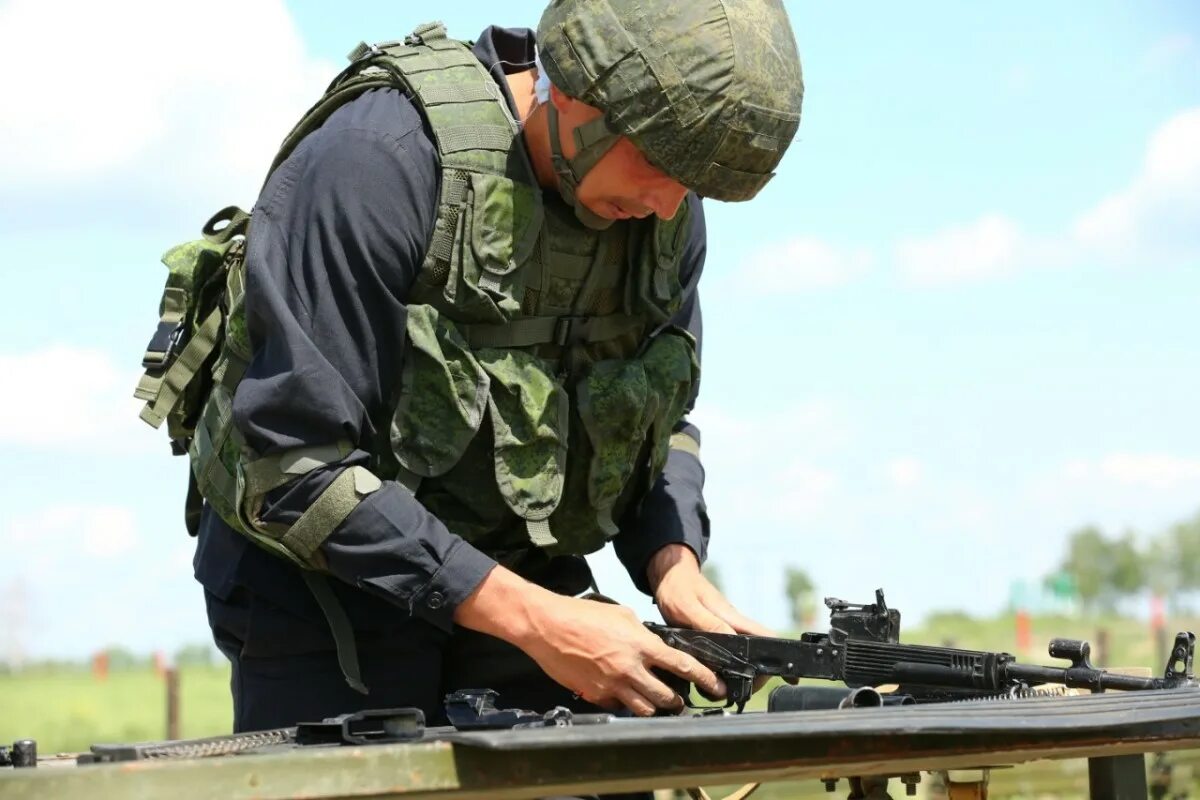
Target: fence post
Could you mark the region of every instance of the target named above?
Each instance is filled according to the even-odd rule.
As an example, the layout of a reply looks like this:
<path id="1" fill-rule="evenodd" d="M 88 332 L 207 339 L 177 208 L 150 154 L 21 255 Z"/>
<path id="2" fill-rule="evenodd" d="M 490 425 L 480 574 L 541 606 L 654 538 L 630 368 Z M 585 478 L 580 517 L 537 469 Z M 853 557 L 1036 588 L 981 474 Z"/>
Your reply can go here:
<path id="1" fill-rule="evenodd" d="M 1096 647 L 1093 654 L 1094 658 L 1094 663 L 1100 666 L 1110 666 L 1109 655 L 1109 631 L 1105 628 L 1099 628 L 1096 633 Z"/>
<path id="2" fill-rule="evenodd" d="M 165 672 L 166 694 L 166 740 L 180 740 L 179 674 L 177 666 L 167 667 Z"/>

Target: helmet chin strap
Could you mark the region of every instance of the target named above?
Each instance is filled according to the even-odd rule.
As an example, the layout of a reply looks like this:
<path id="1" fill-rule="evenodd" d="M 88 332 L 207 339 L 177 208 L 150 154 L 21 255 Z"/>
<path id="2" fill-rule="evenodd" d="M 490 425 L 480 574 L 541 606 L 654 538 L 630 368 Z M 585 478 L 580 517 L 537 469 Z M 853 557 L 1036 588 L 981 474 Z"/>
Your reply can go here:
<path id="1" fill-rule="evenodd" d="M 576 148 L 576 155 L 570 159 L 566 158 L 562 150 L 558 111 L 551 101 L 547 106 L 549 132 L 553 165 L 559 180 L 559 190 L 565 201 L 572 206 L 579 221 L 587 227 L 596 230 L 608 229 L 615 221 L 595 214 L 578 200 L 577 191 L 585 176 L 617 142 L 620 137 L 609 129 L 603 115 L 579 126 L 572 132 Z"/>

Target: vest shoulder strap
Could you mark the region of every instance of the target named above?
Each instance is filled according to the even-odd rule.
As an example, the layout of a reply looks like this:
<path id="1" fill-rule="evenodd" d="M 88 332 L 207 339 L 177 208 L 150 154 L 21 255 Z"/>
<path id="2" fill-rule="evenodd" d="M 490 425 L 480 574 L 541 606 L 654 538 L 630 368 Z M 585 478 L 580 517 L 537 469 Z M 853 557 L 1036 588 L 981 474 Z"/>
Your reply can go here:
<path id="1" fill-rule="evenodd" d="M 305 137 L 317 129 L 341 106 L 371 89 L 387 87 L 403 89 L 416 103 L 429 124 L 442 161 L 442 170 L 459 169 L 503 175 L 519 128 L 497 83 L 475 56 L 467 43 L 447 38 L 443 26 L 431 23 L 420 27 L 403 41 L 371 45 L 361 44 L 350 53 L 352 63 L 332 81 L 322 98 L 309 110 L 286 137 L 270 168 L 268 175 L 284 161 Z"/>

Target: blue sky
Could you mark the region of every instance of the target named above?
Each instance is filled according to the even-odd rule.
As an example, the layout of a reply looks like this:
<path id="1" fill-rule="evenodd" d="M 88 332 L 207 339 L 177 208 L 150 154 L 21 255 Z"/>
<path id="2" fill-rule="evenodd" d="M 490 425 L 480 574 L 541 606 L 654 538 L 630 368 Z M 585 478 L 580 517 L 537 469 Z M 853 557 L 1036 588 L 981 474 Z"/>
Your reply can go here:
<path id="1" fill-rule="evenodd" d="M 1200 290 L 1200 18 L 1194 3 L 927 3 L 871 7 L 788 2 L 804 62 L 807 90 L 801 131 L 771 186 L 752 204 L 707 206 L 711 252 L 701 290 L 705 312 L 704 388 L 696 416 L 702 427 L 715 560 L 735 604 L 771 625 L 786 624 L 781 575 L 786 563 L 806 568 L 826 593 L 866 600 L 878 584 L 911 617 L 949 606 L 984 613 L 1005 605 L 1012 581 L 1036 579 L 1058 561 L 1067 532 L 1087 522 L 1150 534 L 1200 508 L 1196 300 Z M 359 40 L 396 39 L 425 19 L 401 4 L 365 1 L 338 17 L 328 3 L 219 0 L 207 2 L 0 0 L 0 73 L 9 102 L 0 111 L 0 264 L 8 291 L 0 350 L 0 601 L 6 608 L 0 656 L 80 655 L 111 642 L 168 649 L 207 637 L 200 588 L 192 581 L 181 513 L 185 467 L 137 417 L 131 391 L 164 276 L 157 256 L 229 201 L 249 207 L 275 145 Z M 19 77 L 44 58 L 44 41 L 100 41 L 88 50 L 90 84 L 52 91 Z M 460 4 L 441 9 L 452 34 L 473 39 L 486 24 L 534 25 L 542 3 Z M 653 616 L 610 559 L 599 558 L 601 587 Z"/>

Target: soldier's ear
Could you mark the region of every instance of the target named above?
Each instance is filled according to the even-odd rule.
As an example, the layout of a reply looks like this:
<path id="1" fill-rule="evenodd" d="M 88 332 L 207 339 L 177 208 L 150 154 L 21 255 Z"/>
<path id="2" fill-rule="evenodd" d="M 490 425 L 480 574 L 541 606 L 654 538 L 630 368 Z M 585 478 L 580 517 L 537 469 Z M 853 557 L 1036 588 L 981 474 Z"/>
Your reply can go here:
<path id="1" fill-rule="evenodd" d="M 554 106 L 560 115 L 567 115 L 573 112 L 577 112 L 582 108 L 591 108 L 588 104 L 569 96 L 552 84 L 550 87 L 550 101 Z"/>
<path id="2" fill-rule="evenodd" d="M 567 106 L 571 99 L 557 87 L 551 84 L 550 89 L 550 101 L 554 106 L 557 111 L 561 114 L 565 113 Z"/>

